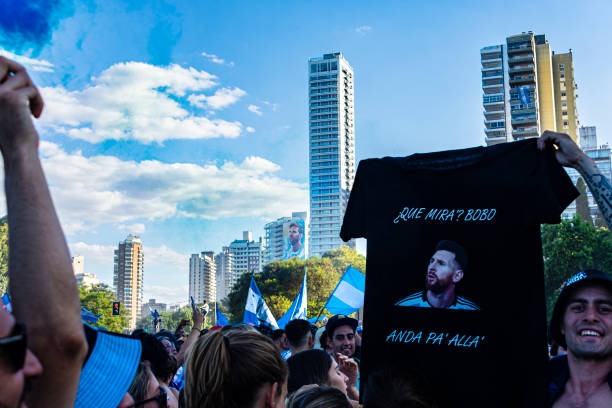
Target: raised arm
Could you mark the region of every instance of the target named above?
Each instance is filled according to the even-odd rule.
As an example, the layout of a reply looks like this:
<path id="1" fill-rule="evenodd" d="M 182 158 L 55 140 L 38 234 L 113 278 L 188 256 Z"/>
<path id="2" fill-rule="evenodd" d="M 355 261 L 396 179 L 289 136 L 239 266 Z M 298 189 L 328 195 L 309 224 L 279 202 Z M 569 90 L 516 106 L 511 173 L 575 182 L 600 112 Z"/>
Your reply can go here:
<path id="1" fill-rule="evenodd" d="M 70 261 L 69 252 L 50 195 L 38 155 L 38 137 L 31 116 L 39 117 L 43 108 L 43 100 L 24 68 L 13 61 L 0 57 L 0 147 L 4 160 L 5 180 L 9 233 L 9 284 L 15 317 L 26 325 L 30 348 L 42 363 L 43 372 L 40 378 L 34 382 L 29 406 L 71 407 L 74 403 L 81 367 L 87 351 L 79 310 L 78 292 Z"/>
<path id="2" fill-rule="evenodd" d="M 604 218 L 607 225 L 612 228 L 612 186 L 609 181 L 600 171 L 593 160 L 585 154 L 567 134 L 549 131 L 545 131 L 538 141 L 538 149 L 543 150 L 547 144 L 552 144 L 557 147 L 556 153 L 556 157 L 561 165 L 574 168 L 578 171 L 586 182 Z"/>

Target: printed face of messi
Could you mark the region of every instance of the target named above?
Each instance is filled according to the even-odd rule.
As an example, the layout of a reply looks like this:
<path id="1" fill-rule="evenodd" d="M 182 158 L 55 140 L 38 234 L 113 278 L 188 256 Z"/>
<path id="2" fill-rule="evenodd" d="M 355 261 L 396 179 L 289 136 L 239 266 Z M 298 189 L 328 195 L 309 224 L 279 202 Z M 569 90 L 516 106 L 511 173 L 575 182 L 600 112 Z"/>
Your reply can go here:
<path id="1" fill-rule="evenodd" d="M 437 250 L 431 258 L 428 266 L 426 278 L 426 288 L 434 293 L 442 293 L 452 284 L 458 283 L 463 278 L 463 273 L 455 259 L 455 253 L 445 250 Z"/>
<path id="2" fill-rule="evenodd" d="M 301 240 L 301 235 L 299 232 L 299 228 L 296 226 L 291 226 L 289 229 L 289 240 L 292 245 L 294 245 L 298 244 Z"/>

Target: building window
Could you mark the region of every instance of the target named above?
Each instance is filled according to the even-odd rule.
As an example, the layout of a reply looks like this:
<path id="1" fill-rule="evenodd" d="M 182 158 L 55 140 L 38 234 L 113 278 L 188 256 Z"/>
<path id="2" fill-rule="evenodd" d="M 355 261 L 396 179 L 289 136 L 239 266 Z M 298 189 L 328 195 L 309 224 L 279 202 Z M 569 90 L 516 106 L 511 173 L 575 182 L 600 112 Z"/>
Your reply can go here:
<path id="1" fill-rule="evenodd" d="M 568 122 L 566 121 L 563 122 L 564 127 L 567 127 L 568 126 Z"/>
<path id="2" fill-rule="evenodd" d="M 559 69 L 560 71 L 564 71 L 564 64 L 559 64 Z"/>
<path id="3" fill-rule="evenodd" d="M 560 78 L 563 79 L 565 78 L 564 74 L 560 74 Z"/>
<path id="4" fill-rule="evenodd" d="M 566 107 L 567 105 L 567 103 L 566 102 L 562 102 L 562 107 Z"/>
<path id="5" fill-rule="evenodd" d="M 567 116 L 567 111 L 562 111 L 562 115 L 565 116 Z"/>

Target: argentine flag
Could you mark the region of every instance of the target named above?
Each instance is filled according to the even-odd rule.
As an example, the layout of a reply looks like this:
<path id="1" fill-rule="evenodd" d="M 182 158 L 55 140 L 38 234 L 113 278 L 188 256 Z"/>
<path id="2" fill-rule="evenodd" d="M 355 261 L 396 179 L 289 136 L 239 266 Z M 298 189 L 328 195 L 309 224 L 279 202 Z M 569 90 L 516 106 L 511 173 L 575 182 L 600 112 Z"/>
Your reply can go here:
<path id="1" fill-rule="evenodd" d="M 527 105 L 531 102 L 530 99 L 529 87 L 525 86 L 518 88 L 518 94 L 519 98 L 522 103 L 523 104 Z"/>
<path id="2" fill-rule="evenodd" d="M 221 311 L 217 308 L 216 311 L 216 324 L 222 326 L 228 325 L 229 323 L 228 319 L 223 315 Z"/>
<path id="3" fill-rule="evenodd" d="M 350 265 L 341 278 L 338 284 L 331 295 L 324 308 L 333 315 L 340 314 L 349 315 L 357 311 L 362 307 L 364 302 L 365 282 L 365 275 Z"/>
<path id="4" fill-rule="evenodd" d="M 86 309 L 82 307 L 81 310 L 81 317 L 83 321 L 88 322 L 92 324 L 94 324 L 98 321 L 101 316 L 101 313 L 100 315 L 96 315 Z"/>
<path id="5" fill-rule="evenodd" d="M 307 274 L 306 269 L 304 273 L 303 282 L 301 288 L 295 299 L 290 307 L 282 317 L 278 320 L 278 326 L 280 329 L 284 329 L 286 324 L 290 321 L 296 319 L 306 319 L 307 305 Z"/>
<path id="6" fill-rule="evenodd" d="M 278 325 L 261 294 L 254 280 L 254 276 L 252 275 L 245 308 L 243 323 L 250 323 L 256 326 L 262 325 L 270 327 L 274 329 L 278 329 Z"/>

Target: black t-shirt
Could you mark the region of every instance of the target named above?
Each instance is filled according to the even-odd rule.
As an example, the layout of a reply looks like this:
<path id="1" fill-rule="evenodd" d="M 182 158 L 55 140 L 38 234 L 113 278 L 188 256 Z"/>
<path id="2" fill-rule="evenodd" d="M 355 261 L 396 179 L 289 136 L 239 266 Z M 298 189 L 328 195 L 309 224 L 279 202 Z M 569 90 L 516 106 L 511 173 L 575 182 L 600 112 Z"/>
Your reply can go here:
<path id="1" fill-rule="evenodd" d="M 360 162 L 341 230 L 342 240 L 367 237 L 367 263 L 361 372 L 362 390 L 369 374 L 375 370 L 395 366 L 422 374 L 436 392 L 444 406 L 479 407 L 541 407 L 546 405 L 546 369 L 547 357 L 543 265 L 539 223 L 558 223 L 562 211 L 578 194 L 566 173 L 556 161 L 552 148 L 539 152 L 534 139 L 485 147 L 416 155 L 402 158 L 367 159 Z"/>

